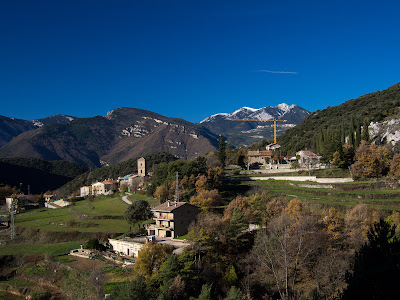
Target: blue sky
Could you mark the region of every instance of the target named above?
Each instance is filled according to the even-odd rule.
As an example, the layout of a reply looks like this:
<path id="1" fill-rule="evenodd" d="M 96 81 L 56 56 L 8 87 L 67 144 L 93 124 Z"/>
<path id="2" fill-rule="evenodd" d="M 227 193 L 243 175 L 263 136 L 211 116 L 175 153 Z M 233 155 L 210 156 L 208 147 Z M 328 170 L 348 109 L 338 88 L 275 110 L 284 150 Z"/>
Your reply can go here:
<path id="1" fill-rule="evenodd" d="M 1 0 L 0 5 L 0 87 L 1 115 L 31 120 L 57 114 L 65 114 L 80 117 L 104 115 L 110 110 L 121 107 L 137 107 L 172 117 L 179 117 L 196 123 L 210 115 L 221 112 L 231 112 L 243 106 L 257 108 L 276 105 L 280 103 L 297 104 L 311 111 L 336 105 L 364 94 L 384 89 L 400 81 L 400 33 L 399 1 L 282 1 L 150 0 L 105 1 L 99 0 L 39 0 L 35 1 Z"/>

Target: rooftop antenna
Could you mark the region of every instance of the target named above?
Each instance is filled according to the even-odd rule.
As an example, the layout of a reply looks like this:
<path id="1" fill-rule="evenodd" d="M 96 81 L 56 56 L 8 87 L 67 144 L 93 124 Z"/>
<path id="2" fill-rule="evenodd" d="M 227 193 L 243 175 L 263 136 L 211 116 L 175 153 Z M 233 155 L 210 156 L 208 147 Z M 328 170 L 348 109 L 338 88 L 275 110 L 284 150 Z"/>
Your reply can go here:
<path id="1" fill-rule="evenodd" d="M 176 172 L 176 202 L 179 202 L 179 179 L 178 175 L 179 177 L 179 172 Z"/>

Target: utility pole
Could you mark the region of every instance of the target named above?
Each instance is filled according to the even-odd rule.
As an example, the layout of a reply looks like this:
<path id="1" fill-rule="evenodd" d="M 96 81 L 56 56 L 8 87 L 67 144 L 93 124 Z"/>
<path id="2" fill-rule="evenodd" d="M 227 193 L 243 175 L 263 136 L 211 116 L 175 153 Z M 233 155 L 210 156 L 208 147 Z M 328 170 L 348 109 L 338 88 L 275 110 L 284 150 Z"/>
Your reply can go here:
<path id="1" fill-rule="evenodd" d="M 176 172 L 176 202 L 179 202 L 179 172 Z"/>
<path id="2" fill-rule="evenodd" d="M 14 199 L 13 199 L 10 206 L 11 223 L 11 239 L 12 241 L 15 237 L 15 233 L 14 218 L 15 205 L 16 200 Z"/>

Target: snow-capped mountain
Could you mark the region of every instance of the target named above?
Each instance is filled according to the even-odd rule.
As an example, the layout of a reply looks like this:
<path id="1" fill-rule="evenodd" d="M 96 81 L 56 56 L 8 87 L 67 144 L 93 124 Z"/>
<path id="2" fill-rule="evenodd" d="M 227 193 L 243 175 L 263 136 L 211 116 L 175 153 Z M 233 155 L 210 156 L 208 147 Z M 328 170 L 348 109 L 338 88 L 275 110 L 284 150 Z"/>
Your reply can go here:
<path id="1" fill-rule="evenodd" d="M 215 114 L 201 121 L 200 124 L 216 134 L 222 134 L 230 139 L 235 146 L 244 146 L 263 139 L 269 139 L 273 137 L 273 122 L 265 122 L 268 120 L 275 118 L 279 120 L 285 120 L 285 122 L 278 122 L 277 131 L 280 134 L 299 123 L 311 113 L 295 104 L 289 105 L 285 103 L 282 103 L 275 106 L 268 106 L 257 109 L 247 107 L 243 107 L 231 113 L 221 113 Z M 237 121 L 225 120 L 227 119 L 232 119 L 236 120 L 241 119 L 253 119 L 260 120 L 259 122 L 253 121 Z"/>

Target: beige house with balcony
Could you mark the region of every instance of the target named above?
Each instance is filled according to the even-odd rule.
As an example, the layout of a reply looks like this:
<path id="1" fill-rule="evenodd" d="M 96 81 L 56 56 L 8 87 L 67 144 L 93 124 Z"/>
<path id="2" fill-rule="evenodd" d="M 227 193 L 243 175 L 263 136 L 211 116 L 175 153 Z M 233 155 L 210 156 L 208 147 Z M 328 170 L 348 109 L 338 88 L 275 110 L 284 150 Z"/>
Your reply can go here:
<path id="1" fill-rule="evenodd" d="M 154 216 L 155 223 L 147 225 L 147 229 L 148 235 L 154 235 L 158 237 L 164 238 L 168 237 L 175 238 L 187 234 L 190 223 L 196 219 L 199 209 L 195 206 L 185 202 L 176 202 L 168 201 L 152 209 Z"/>

